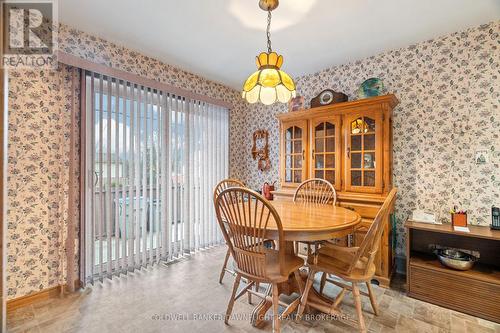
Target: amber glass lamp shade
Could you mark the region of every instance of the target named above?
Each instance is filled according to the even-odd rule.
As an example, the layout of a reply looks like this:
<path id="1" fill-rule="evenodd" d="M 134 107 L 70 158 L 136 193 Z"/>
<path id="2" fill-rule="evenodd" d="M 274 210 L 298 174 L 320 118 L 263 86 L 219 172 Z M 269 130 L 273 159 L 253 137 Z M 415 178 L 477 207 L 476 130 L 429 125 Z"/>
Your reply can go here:
<path id="1" fill-rule="evenodd" d="M 295 84 L 289 75 L 280 69 L 283 62 L 283 57 L 274 52 L 268 53 L 262 52 L 256 59 L 258 71 L 254 72 L 246 81 L 243 87 L 242 96 L 248 103 L 255 103 L 259 101 L 263 104 L 270 105 L 278 101 L 286 104 L 290 99 L 296 96 Z"/>

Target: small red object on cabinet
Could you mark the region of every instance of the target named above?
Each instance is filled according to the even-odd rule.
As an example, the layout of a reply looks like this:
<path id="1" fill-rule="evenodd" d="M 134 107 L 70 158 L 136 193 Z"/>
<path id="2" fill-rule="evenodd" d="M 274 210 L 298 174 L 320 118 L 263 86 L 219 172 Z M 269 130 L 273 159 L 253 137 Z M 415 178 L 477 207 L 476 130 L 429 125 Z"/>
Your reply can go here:
<path id="1" fill-rule="evenodd" d="M 263 186 L 262 192 L 264 196 L 267 200 L 273 200 L 273 194 L 270 192 L 273 191 L 275 190 L 274 182 L 272 185 L 267 182 L 265 182 Z"/>
<path id="2" fill-rule="evenodd" d="M 454 226 L 463 227 L 467 227 L 467 213 L 453 213 L 451 214 L 452 224 Z"/>

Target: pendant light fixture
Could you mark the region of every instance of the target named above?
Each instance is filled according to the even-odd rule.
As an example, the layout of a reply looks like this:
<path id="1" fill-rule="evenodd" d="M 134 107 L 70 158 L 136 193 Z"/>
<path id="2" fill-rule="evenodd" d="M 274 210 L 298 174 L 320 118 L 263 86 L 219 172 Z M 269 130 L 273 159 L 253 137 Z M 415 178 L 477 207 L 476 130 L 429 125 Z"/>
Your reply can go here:
<path id="1" fill-rule="evenodd" d="M 256 63 L 258 70 L 251 75 L 245 82 L 243 86 L 242 96 L 248 103 L 255 103 L 259 101 L 263 104 L 270 105 L 278 101 L 286 104 L 290 99 L 296 97 L 296 91 L 294 82 L 290 76 L 280 69 L 283 62 L 283 57 L 272 50 L 270 35 L 271 17 L 271 11 L 278 7 L 279 0 L 260 0 L 259 3 L 260 8 L 268 12 L 267 27 L 267 44 L 268 52 L 262 52 L 256 58 Z"/>

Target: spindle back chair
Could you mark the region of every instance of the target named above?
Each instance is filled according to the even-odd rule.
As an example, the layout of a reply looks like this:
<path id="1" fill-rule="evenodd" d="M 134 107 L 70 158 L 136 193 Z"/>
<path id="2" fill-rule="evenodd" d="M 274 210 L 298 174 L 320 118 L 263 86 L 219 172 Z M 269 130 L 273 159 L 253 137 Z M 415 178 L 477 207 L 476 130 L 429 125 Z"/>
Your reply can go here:
<path id="1" fill-rule="evenodd" d="M 335 206 L 337 197 L 336 192 L 334 187 L 331 183 L 326 180 L 319 178 L 313 178 L 304 181 L 298 186 L 294 194 L 293 201 L 296 202 L 306 202 L 320 204 L 331 204 Z M 301 242 L 307 244 L 307 255 L 311 255 L 311 245 L 315 246 L 316 251 L 319 242 Z M 294 246 L 296 255 L 299 253 L 298 242 L 295 242 Z"/>
<path id="2" fill-rule="evenodd" d="M 331 183 L 326 180 L 319 178 L 313 178 L 304 181 L 298 186 L 294 194 L 293 200 L 294 202 L 301 201 L 320 204 L 329 204 L 336 205 L 336 192 L 334 187 Z"/>
<path id="3" fill-rule="evenodd" d="M 236 263 L 236 277 L 231 298 L 226 313 L 226 325 L 231 314 L 234 303 L 245 291 L 264 299 L 270 299 L 268 295 L 249 289 L 253 283 L 268 283 L 272 286 L 273 320 L 273 332 L 280 332 L 280 317 L 287 315 L 299 304 L 299 298 L 290 304 L 284 304 L 279 299 L 279 290 L 278 284 L 287 281 L 292 272 L 300 287 L 302 283 L 298 270 L 303 264 L 302 259 L 290 254 L 286 254 L 283 229 L 280 217 L 270 202 L 256 192 L 246 188 L 238 188 L 234 187 L 223 190 L 216 199 L 215 206 L 218 221 L 227 244 Z M 271 229 L 277 233 L 277 251 L 266 244 L 268 232 Z M 244 288 L 236 295 L 240 281 L 242 277 L 252 282 Z M 286 306 L 284 312 L 280 316 L 278 309 L 280 304 Z"/>
<path id="4" fill-rule="evenodd" d="M 396 197 L 397 189 L 394 188 L 390 191 L 378 212 L 368 231 L 359 247 L 342 247 L 330 244 L 327 244 L 321 247 L 318 252 L 313 255 L 309 256 L 308 261 L 310 271 L 298 311 L 298 317 L 300 317 L 306 305 L 316 308 L 332 315 L 341 315 L 338 308 L 347 290 L 352 291 L 358 319 L 357 324 L 361 332 L 366 332 L 366 327 L 362 311 L 362 306 L 360 295 L 369 297 L 375 315 L 378 315 L 378 309 L 374 294 L 370 283 L 375 273 L 374 259 L 380 246 L 380 242 L 387 218 Z M 323 272 L 320 287 L 320 292 L 322 292 L 325 280 L 342 288 L 338 295 L 332 301 L 329 307 L 322 304 L 308 303 L 307 299 L 309 291 L 314 281 L 314 277 L 317 272 Z M 351 285 L 335 280 L 326 278 L 327 274 L 334 275 L 345 281 Z M 358 284 L 361 283 L 366 284 L 368 292 L 360 291 Z"/>
<path id="5" fill-rule="evenodd" d="M 218 183 L 214 189 L 213 194 L 213 201 L 215 206 L 216 200 L 220 193 L 227 188 L 232 187 L 245 187 L 245 184 L 241 181 L 237 179 L 224 179 Z M 236 275 L 233 271 L 227 268 L 228 263 L 230 255 L 230 250 L 228 246 L 223 264 L 219 277 L 219 283 L 222 283 L 225 273 L 227 272 L 232 275 Z"/>

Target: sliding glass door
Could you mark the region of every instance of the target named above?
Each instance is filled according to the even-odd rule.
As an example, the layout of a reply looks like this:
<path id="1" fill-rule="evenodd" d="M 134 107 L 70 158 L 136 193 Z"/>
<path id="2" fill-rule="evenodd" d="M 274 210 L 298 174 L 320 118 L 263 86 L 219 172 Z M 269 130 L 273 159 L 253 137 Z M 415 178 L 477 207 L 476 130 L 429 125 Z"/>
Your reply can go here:
<path id="1" fill-rule="evenodd" d="M 212 200 L 212 189 L 220 179 L 228 177 L 228 110 L 214 105 L 187 99 L 154 89 L 94 73 L 88 72 L 85 77 L 85 120 L 86 127 L 85 154 L 86 158 L 85 205 L 85 222 L 82 229 L 85 251 L 82 270 L 85 274 L 85 281 L 89 282 L 129 271 L 164 260 L 170 260 L 195 250 L 220 243 L 222 239 L 214 215 Z"/>

